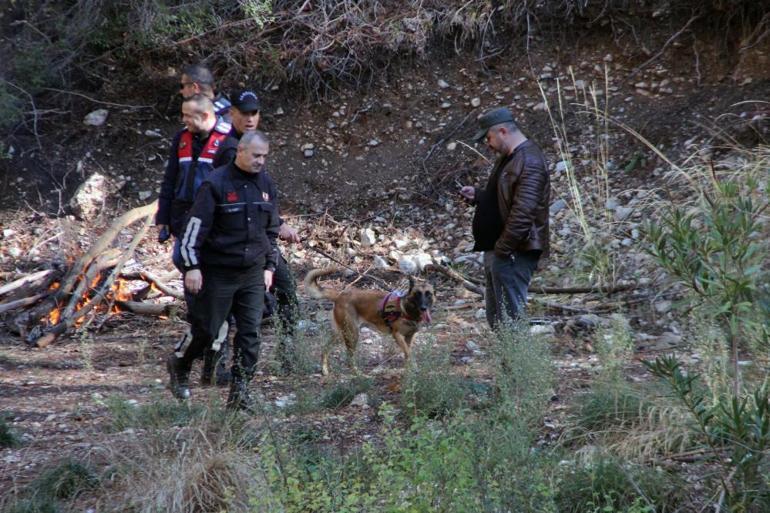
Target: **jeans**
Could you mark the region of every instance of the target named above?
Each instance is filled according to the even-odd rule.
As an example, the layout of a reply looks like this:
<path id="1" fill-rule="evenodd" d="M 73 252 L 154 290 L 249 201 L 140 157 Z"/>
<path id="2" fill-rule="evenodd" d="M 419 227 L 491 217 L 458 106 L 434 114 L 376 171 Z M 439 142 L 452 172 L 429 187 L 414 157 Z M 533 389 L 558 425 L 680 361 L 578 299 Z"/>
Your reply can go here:
<path id="1" fill-rule="evenodd" d="M 485 296 L 487 321 L 491 328 L 495 329 L 502 323 L 513 323 L 524 312 L 526 304 L 528 287 L 533 273 L 536 269 L 541 252 L 537 251 L 514 252 L 510 257 L 504 258 L 498 256 L 492 251 L 485 251 L 484 256 L 484 267 L 486 286 Z"/>

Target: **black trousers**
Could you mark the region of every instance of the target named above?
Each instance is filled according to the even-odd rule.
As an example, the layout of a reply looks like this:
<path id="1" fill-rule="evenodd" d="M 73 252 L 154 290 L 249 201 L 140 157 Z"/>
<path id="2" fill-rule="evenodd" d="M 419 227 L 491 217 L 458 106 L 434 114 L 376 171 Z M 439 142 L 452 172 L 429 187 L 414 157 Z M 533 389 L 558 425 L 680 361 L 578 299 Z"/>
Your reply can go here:
<path id="1" fill-rule="evenodd" d="M 190 369 L 193 361 L 209 349 L 223 322 L 231 312 L 235 318 L 237 330 L 233 343 L 233 359 L 232 372 L 233 380 L 250 379 L 254 374 L 258 360 L 260 345 L 260 329 L 265 291 L 263 266 L 258 265 L 245 269 L 238 269 L 210 266 L 202 267 L 203 286 L 190 305 L 188 316 L 191 326 L 192 336 L 188 344 L 177 349 L 177 356 L 181 358 L 184 366 Z"/>
<path id="2" fill-rule="evenodd" d="M 297 321 L 298 313 L 298 302 L 296 292 L 296 283 L 287 261 L 280 253 L 273 279 L 273 291 L 276 297 L 278 308 L 278 316 L 283 325 L 284 329 L 288 335 L 292 335 Z"/>

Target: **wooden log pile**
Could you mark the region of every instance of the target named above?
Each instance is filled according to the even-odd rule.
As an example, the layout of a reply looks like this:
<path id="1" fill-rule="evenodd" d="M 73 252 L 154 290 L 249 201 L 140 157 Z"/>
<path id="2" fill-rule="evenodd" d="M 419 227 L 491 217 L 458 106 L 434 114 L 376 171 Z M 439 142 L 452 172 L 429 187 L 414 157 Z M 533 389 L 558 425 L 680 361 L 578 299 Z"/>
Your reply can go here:
<path id="1" fill-rule="evenodd" d="M 153 203 L 130 210 L 115 220 L 101 236 L 97 239 L 86 253 L 82 255 L 67 269 L 53 267 L 28 274 L 0 286 L 0 315 L 5 316 L 7 326 L 24 338 L 26 342 L 37 347 L 47 347 L 63 334 L 80 325 L 88 314 L 101 310 L 127 311 L 142 315 L 170 315 L 174 305 L 143 302 L 151 290 L 176 298 L 183 298 L 182 292 L 166 285 L 160 277 L 148 271 L 123 273 L 123 268 L 147 234 L 157 205 Z M 134 234 L 127 248 L 114 248 L 116 239 L 121 232 L 135 223 L 140 223 Z M 142 280 L 147 285 L 134 294 L 128 292 L 125 283 L 130 280 Z"/>

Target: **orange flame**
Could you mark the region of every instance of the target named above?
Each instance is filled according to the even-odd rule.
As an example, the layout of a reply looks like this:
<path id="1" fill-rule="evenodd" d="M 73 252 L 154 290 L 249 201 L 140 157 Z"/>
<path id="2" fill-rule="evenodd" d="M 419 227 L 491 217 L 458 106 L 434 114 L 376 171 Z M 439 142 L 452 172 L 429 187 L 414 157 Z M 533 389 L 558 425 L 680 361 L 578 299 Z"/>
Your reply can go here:
<path id="1" fill-rule="evenodd" d="M 48 317 L 48 324 L 52 326 L 58 324 L 59 321 L 61 317 L 61 310 L 57 307 L 55 308 L 49 312 Z"/>

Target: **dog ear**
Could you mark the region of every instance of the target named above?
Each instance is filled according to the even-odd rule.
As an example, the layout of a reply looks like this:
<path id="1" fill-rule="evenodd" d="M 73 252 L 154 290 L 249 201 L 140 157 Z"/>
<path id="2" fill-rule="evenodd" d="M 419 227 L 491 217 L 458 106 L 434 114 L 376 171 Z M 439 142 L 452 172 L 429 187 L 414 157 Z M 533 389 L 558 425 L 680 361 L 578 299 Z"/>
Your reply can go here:
<path id="1" fill-rule="evenodd" d="M 407 295 L 411 293 L 415 285 L 415 283 L 414 278 L 410 275 L 407 276 L 409 283 L 409 287 L 407 291 Z"/>

